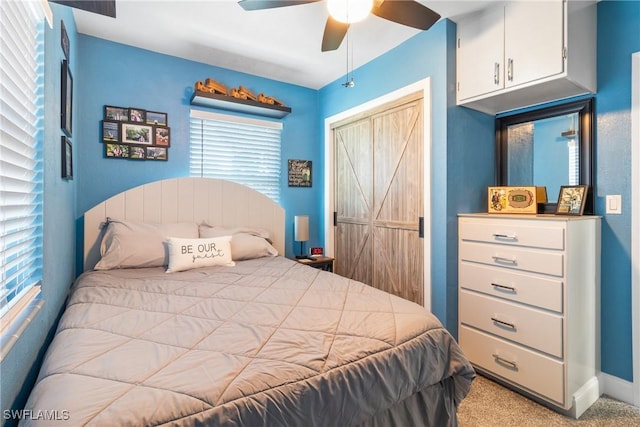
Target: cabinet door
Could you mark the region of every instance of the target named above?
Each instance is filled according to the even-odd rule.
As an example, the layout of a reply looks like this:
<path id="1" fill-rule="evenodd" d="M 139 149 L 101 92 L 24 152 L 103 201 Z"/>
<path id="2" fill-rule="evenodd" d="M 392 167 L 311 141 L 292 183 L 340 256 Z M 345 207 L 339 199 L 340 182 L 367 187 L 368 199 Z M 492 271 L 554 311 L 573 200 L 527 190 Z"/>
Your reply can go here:
<path id="1" fill-rule="evenodd" d="M 564 60 L 563 56 L 564 40 L 564 7 L 563 0 L 552 0 L 554 1 L 516 2 L 509 3 L 505 8 L 505 88 L 530 82 L 558 74 L 564 72 Z"/>
<path id="2" fill-rule="evenodd" d="M 500 6 L 487 9 L 471 15 L 459 21 L 457 25 L 457 84 L 457 100 L 462 100 L 489 93 L 500 89 L 504 87 L 503 45 L 504 41 L 504 8 Z"/>

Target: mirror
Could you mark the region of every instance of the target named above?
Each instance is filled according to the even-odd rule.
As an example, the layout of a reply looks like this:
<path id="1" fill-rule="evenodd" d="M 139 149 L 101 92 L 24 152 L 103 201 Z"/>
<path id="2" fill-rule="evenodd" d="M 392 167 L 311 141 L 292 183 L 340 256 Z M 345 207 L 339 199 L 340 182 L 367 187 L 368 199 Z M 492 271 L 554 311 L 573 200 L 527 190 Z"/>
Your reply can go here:
<path id="1" fill-rule="evenodd" d="M 576 101 L 503 117 L 496 119 L 497 186 L 546 186 L 548 202 L 538 211 L 542 213 L 554 213 L 561 185 L 589 185 L 584 214 L 593 214 L 593 196 L 594 192 L 592 175 L 593 165 L 593 98 Z"/>

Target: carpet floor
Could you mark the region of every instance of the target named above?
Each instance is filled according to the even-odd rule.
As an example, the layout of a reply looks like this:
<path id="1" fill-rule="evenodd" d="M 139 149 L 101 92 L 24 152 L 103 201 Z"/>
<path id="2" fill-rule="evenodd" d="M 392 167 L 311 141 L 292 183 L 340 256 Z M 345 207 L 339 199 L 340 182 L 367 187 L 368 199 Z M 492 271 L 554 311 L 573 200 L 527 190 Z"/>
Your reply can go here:
<path id="1" fill-rule="evenodd" d="M 562 427 L 566 426 L 597 427 L 640 427 L 640 408 L 603 396 L 595 403 L 577 420 L 565 416 L 556 412 L 502 386 L 478 374 L 472 385 L 471 391 L 459 407 L 458 418 L 460 427 Z"/>

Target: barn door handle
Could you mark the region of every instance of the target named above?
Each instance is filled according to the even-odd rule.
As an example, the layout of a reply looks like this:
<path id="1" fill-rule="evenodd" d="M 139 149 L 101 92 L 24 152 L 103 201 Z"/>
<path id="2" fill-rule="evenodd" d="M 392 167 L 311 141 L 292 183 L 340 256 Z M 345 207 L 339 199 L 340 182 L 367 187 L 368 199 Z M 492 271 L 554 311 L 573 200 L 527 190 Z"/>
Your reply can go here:
<path id="1" fill-rule="evenodd" d="M 419 217 L 419 222 L 418 226 L 419 230 L 418 229 L 419 234 L 419 238 L 424 238 L 424 217 Z"/>

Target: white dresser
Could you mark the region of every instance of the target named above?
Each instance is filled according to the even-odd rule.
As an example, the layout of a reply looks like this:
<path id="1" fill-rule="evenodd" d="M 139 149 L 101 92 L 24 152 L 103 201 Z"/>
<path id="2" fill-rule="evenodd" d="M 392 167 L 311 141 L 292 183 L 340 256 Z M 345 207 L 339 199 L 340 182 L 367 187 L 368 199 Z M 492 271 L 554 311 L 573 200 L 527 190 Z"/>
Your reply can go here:
<path id="1" fill-rule="evenodd" d="M 459 341 L 463 350 L 477 370 L 494 377 L 560 411 L 577 418 L 599 398 L 599 336 L 600 217 L 592 216 L 460 214 L 459 220 Z"/>

